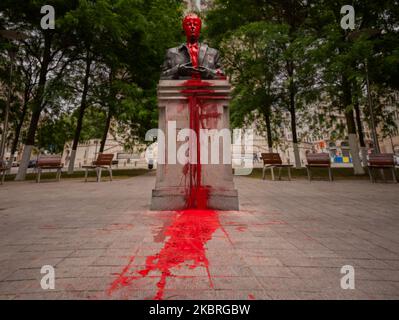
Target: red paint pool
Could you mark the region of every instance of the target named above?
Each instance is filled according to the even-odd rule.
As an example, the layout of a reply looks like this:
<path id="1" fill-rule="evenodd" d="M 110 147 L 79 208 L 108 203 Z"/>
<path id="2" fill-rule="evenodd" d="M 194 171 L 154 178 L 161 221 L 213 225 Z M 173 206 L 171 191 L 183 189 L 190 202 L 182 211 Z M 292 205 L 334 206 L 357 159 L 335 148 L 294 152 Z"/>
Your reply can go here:
<path id="1" fill-rule="evenodd" d="M 212 210 L 185 210 L 176 213 L 173 223 L 165 229 L 165 234 L 166 240 L 163 247 L 158 253 L 147 257 L 144 269 L 133 270 L 134 257 L 131 258 L 129 262 L 108 289 L 107 292 L 110 295 L 125 286 L 134 285 L 134 280 L 150 276 L 152 277 L 151 273 L 161 273 L 160 278 L 157 284 L 157 291 L 153 299 L 163 299 L 164 293 L 168 278 L 180 276 L 172 274 L 176 268 L 185 267 L 194 268 L 201 267 L 206 268 L 209 279 L 210 287 L 213 287 L 212 279 L 209 270 L 209 263 L 206 254 L 205 244 L 211 239 L 214 232 L 219 228 L 221 228 L 217 212 Z"/>

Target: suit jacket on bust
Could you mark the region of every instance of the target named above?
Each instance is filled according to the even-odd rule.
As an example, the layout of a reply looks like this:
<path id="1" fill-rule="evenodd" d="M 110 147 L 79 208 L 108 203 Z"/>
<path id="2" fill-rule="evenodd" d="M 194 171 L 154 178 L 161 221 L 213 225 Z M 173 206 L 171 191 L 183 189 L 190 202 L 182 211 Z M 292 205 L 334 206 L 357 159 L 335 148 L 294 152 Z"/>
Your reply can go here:
<path id="1" fill-rule="evenodd" d="M 178 47 L 168 49 L 166 53 L 165 61 L 162 67 L 161 79 L 186 79 L 191 77 L 189 76 L 183 76 L 179 74 L 179 66 L 185 64 L 190 63 L 191 61 L 189 50 L 186 44 L 183 44 Z M 210 48 L 207 44 L 199 43 L 198 66 L 206 68 L 213 72 L 208 73 L 207 79 L 212 79 L 216 78 L 218 72 L 223 73 L 222 67 L 220 59 L 219 51 L 213 48 Z"/>

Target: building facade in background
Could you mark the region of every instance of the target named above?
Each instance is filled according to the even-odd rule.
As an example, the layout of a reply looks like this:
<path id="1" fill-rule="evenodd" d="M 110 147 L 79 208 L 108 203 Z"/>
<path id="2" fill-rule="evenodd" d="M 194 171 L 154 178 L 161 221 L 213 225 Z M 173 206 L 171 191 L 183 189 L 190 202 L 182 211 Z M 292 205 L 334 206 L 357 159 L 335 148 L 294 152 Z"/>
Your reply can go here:
<path id="1" fill-rule="evenodd" d="M 185 0 L 186 12 L 199 12 L 207 10 L 212 2 L 213 1 L 207 0 Z"/>

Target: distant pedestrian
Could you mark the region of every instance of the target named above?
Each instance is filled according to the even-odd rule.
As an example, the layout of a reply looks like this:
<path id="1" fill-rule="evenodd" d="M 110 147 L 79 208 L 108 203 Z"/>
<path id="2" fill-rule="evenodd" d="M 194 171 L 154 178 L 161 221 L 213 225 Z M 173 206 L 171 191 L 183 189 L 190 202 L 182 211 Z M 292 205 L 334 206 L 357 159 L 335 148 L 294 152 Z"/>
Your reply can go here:
<path id="1" fill-rule="evenodd" d="M 253 156 L 253 161 L 255 162 L 259 162 L 259 159 L 257 153 L 254 153 Z"/>

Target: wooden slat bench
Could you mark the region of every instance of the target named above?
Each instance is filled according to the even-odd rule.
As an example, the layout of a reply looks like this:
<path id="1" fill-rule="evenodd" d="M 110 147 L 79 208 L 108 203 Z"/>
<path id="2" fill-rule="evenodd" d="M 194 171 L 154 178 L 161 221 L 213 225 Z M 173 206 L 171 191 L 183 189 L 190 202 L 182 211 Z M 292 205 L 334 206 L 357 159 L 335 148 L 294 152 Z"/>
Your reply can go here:
<path id="1" fill-rule="evenodd" d="M 309 182 L 310 181 L 312 180 L 312 176 L 311 169 L 314 168 L 324 168 L 328 169 L 329 176 L 329 180 L 332 182 L 333 181 L 333 177 L 331 167 L 331 162 L 330 157 L 328 153 L 319 153 L 313 154 L 309 153 L 306 155 L 307 161 L 307 165 L 306 165 L 308 177 Z"/>
<path id="2" fill-rule="evenodd" d="M 263 160 L 262 180 L 263 179 L 265 179 L 265 175 L 266 169 L 270 169 L 271 171 L 272 178 L 273 182 L 275 179 L 274 172 L 274 168 L 279 168 L 279 180 L 281 180 L 281 169 L 283 168 L 287 168 L 288 170 L 288 177 L 291 182 L 291 167 L 293 167 L 293 165 L 287 164 L 283 164 L 279 154 L 277 153 L 262 153 L 261 156 Z"/>
<path id="3" fill-rule="evenodd" d="M 381 169 L 382 177 L 384 181 L 386 181 L 384 171 L 384 169 L 390 169 L 392 173 L 392 177 L 394 182 L 396 183 L 398 182 L 398 178 L 396 175 L 395 164 L 394 155 L 392 154 L 371 154 L 368 158 L 368 170 L 370 178 L 370 180 L 373 184 L 376 180 L 373 174 L 375 168 L 376 169 Z"/>
<path id="4" fill-rule="evenodd" d="M 36 183 L 40 183 L 41 174 L 42 170 L 49 170 L 56 169 L 56 181 L 60 181 L 62 169 L 63 167 L 62 161 L 62 157 L 60 156 L 56 156 L 40 155 L 36 163 Z"/>
<path id="5" fill-rule="evenodd" d="M 88 170 L 96 170 L 97 182 L 101 182 L 101 175 L 102 169 L 107 169 L 109 173 L 110 179 L 111 182 L 112 180 L 112 161 L 114 157 L 114 154 L 99 154 L 97 158 L 97 160 L 93 161 L 92 165 L 87 165 L 82 167 L 86 169 L 85 174 L 85 182 L 87 182 L 88 172 Z"/>
<path id="6" fill-rule="evenodd" d="M 5 180 L 6 173 L 8 170 L 7 164 L 6 161 L 4 161 L 0 160 L 0 173 L 1 177 L 0 184 L 3 184 Z"/>

